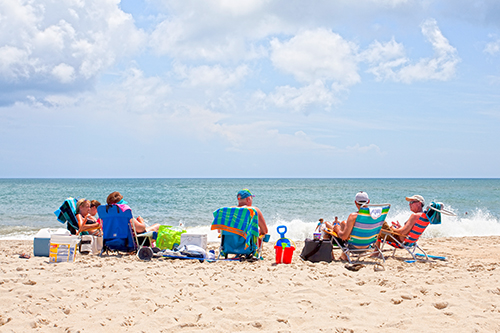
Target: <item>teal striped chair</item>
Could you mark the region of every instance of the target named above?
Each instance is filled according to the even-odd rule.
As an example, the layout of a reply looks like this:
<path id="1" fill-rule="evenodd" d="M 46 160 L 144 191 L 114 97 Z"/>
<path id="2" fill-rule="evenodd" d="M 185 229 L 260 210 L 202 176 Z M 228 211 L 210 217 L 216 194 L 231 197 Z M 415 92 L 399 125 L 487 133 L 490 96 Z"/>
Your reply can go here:
<path id="1" fill-rule="evenodd" d="M 335 236 L 331 238 L 336 242 L 338 247 L 343 251 L 350 263 L 353 263 L 352 258 L 356 256 L 358 262 L 361 257 L 369 256 L 373 253 L 377 253 L 379 257 L 385 262 L 385 259 L 380 249 L 376 245 L 377 238 L 388 213 L 390 208 L 390 204 L 381 204 L 377 205 L 367 204 L 360 208 L 349 239 L 344 243 L 339 242 Z"/>

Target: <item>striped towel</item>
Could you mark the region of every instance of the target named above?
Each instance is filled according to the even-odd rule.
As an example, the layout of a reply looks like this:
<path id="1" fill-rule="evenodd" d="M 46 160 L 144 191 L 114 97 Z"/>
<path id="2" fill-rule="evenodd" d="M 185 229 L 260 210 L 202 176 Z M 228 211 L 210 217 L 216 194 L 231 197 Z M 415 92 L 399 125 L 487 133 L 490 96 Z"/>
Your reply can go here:
<path id="1" fill-rule="evenodd" d="M 76 234 L 79 228 L 77 219 L 76 218 L 76 207 L 77 199 L 71 198 L 66 199 L 59 209 L 53 213 L 57 216 L 57 220 L 62 223 L 68 223 L 68 229 L 72 234 Z"/>
<path id="2" fill-rule="evenodd" d="M 258 224 L 258 215 L 256 209 L 245 207 L 224 207 L 217 210 L 213 213 L 214 219 L 211 228 L 213 230 L 222 230 L 233 233 L 245 238 L 245 249 L 251 246 L 253 240 L 255 245 L 259 235 Z"/>
<path id="3" fill-rule="evenodd" d="M 390 206 L 385 206 L 383 207 L 361 207 L 352 230 L 348 243 L 356 247 L 367 247 L 375 242 L 389 210 Z"/>
<path id="4" fill-rule="evenodd" d="M 431 202 L 429 210 L 427 211 L 427 215 L 431 224 L 441 224 L 441 212 L 439 212 L 439 210 L 442 210 L 444 205 L 442 203 L 438 202 L 439 203 L 433 202 Z M 438 211 L 437 211 L 431 208 L 434 208 L 438 210 Z"/>

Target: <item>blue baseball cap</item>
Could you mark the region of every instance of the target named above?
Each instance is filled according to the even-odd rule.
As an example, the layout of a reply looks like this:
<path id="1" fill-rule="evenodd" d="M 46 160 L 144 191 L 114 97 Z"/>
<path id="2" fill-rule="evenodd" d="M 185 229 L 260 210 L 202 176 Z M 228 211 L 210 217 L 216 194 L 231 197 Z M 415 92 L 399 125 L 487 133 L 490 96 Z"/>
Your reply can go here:
<path id="1" fill-rule="evenodd" d="M 255 197 L 255 195 L 251 195 L 253 194 L 247 189 L 242 189 L 244 190 L 239 191 L 237 195 L 238 198 L 243 199 L 247 198 L 248 197 Z"/>

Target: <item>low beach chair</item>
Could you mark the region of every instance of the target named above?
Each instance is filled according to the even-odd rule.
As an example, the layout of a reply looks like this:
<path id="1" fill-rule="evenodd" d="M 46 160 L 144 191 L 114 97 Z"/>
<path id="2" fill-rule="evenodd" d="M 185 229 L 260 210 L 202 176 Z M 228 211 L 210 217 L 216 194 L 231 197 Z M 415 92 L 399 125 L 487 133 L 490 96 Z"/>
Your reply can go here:
<path id="1" fill-rule="evenodd" d="M 122 211 L 117 205 L 102 205 L 97 208 L 99 216 L 103 222 L 103 247 L 101 252 L 101 256 L 105 251 L 108 255 L 108 251 L 123 252 L 136 252 L 140 259 L 149 259 L 153 257 L 153 251 L 151 248 L 152 241 L 154 237 L 155 232 L 150 232 L 139 234 L 138 235 L 135 229 L 135 225 L 130 221 L 133 217 L 131 210 Z"/>
<path id="2" fill-rule="evenodd" d="M 397 249 L 402 249 L 407 251 L 411 255 L 414 260 L 417 260 L 416 251 L 419 250 L 426 261 L 428 258 L 426 252 L 416 243 L 420 237 L 430 223 L 430 222 L 425 212 L 423 212 L 404 240 L 401 242 L 395 237 L 391 237 L 395 235 L 395 233 L 388 230 L 382 229 L 381 232 L 381 236 L 383 237 L 381 241 L 381 250 L 382 252 L 385 244 L 389 245 L 393 248 L 392 257 L 394 257 Z"/>
<path id="3" fill-rule="evenodd" d="M 423 257 L 423 260 L 427 260 L 430 258 L 427 254 L 417 243 L 421 235 L 425 231 L 429 224 L 441 224 L 441 213 L 452 216 L 456 215 L 455 214 L 443 208 L 443 204 L 439 203 L 431 202 L 424 212 L 421 213 L 419 218 L 403 241 L 401 242 L 395 237 L 389 237 L 394 235 L 393 232 L 383 229 L 381 230 L 382 240 L 381 250 L 383 250 L 384 245 L 387 244 L 393 247 L 392 257 L 394 257 L 397 249 L 402 249 L 407 251 L 412 257 L 414 261 Z M 420 251 L 420 253 L 416 251 Z"/>
<path id="4" fill-rule="evenodd" d="M 231 254 L 247 259 L 251 259 L 258 255 L 258 239 L 259 235 L 258 222 L 258 215 L 255 209 L 244 207 L 224 207 L 217 210 L 213 213 L 214 219 L 210 230 L 221 230 L 221 243 L 218 258 L 222 256 L 227 259 L 228 255 Z"/>
<path id="5" fill-rule="evenodd" d="M 377 239 L 382 226 L 386 218 L 388 212 L 390 208 L 390 204 L 381 204 L 377 205 L 367 204 L 360 208 L 350 236 L 347 242 L 339 242 L 337 237 L 332 237 L 333 242 L 339 247 L 346 256 L 350 264 L 353 264 L 352 256 L 357 258 L 356 263 L 361 257 L 370 256 L 375 253 L 385 262 L 383 254 L 376 244 Z"/>
<path id="6" fill-rule="evenodd" d="M 68 229 L 72 235 L 77 235 L 79 228 L 78 222 L 76 218 L 76 208 L 77 200 L 70 197 L 63 202 L 59 209 L 53 213 L 57 216 L 57 220 L 62 223 L 66 223 Z"/>

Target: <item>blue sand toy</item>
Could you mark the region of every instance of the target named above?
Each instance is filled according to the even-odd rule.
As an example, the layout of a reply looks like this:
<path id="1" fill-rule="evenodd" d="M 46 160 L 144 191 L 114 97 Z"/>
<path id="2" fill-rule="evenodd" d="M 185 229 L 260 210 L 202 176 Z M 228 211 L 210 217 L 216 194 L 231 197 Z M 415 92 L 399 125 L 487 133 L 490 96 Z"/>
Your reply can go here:
<path id="1" fill-rule="evenodd" d="M 291 247 L 292 245 L 290 240 L 284 237 L 287 231 L 287 227 L 283 225 L 277 227 L 277 231 L 280 235 L 280 239 L 278 239 L 275 245 L 275 246 L 284 247 Z"/>

